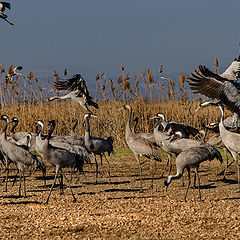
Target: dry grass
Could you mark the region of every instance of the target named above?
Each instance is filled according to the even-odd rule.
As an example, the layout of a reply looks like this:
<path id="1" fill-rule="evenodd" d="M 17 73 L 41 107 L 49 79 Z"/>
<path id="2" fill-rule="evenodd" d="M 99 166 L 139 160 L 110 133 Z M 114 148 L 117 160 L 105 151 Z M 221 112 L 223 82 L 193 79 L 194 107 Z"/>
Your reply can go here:
<path id="1" fill-rule="evenodd" d="M 116 81 L 107 77 L 104 73 L 100 74 L 96 74 L 96 96 L 99 100 L 99 110 L 95 111 L 97 118 L 91 120 L 91 125 L 92 135 L 96 136 L 105 137 L 111 135 L 115 138 L 115 148 L 121 148 L 126 146 L 124 139 L 125 122 L 127 117 L 126 113 L 120 112 L 116 110 L 125 103 L 129 103 L 132 107 L 134 116 L 138 116 L 140 120 L 138 130 L 140 132 L 152 132 L 154 123 L 149 118 L 158 112 L 165 113 L 167 121 L 175 121 L 188 124 L 195 127 L 200 128 L 202 123 L 216 122 L 221 114 L 217 108 L 208 108 L 195 113 L 195 110 L 200 102 L 196 100 L 188 100 L 192 95 L 186 87 L 186 78 L 185 73 L 181 73 L 177 82 L 170 78 L 162 78 L 163 70 L 161 65 L 158 71 L 157 76 L 149 69 L 141 74 L 141 77 L 136 76 L 132 77 L 121 64 L 121 73 Z M 6 114 L 11 118 L 15 116 L 19 118 L 20 122 L 17 131 L 35 131 L 35 124 L 37 120 L 42 120 L 46 122 L 53 119 L 57 120 L 57 126 L 55 134 L 62 135 L 69 134 L 71 126 L 71 120 L 75 118 L 79 119 L 79 125 L 77 129 L 77 135 L 84 136 L 84 128 L 83 121 L 84 111 L 78 104 L 71 102 L 56 102 L 46 103 L 45 100 L 49 95 L 56 94 L 49 80 L 41 82 L 32 72 L 26 75 L 14 75 L 13 66 L 10 66 L 7 71 L 5 67 L 0 64 L 0 75 L 1 85 L 0 89 L 1 107 L 1 114 Z M 54 71 L 53 75 L 55 82 L 59 74 Z M 66 76 L 66 70 L 62 75 Z M 228 111 L 226 115 L 231 115 Z M 1 128 L 3 123 L 0 123 Z M 142 86 L 140 90 L 140 83 Z"/>

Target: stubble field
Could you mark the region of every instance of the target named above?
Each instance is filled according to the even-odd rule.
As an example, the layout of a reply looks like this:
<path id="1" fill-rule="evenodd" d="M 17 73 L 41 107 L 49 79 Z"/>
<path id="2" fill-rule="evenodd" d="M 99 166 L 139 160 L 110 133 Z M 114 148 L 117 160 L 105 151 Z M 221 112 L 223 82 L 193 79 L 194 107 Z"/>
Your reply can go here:
<path id="1" fill-rule="evenodd" d="M 153 189 L 149 189 L 152 181 L 152 162 L 143 157 L 143 192 L 140 191 L 140 183 L 138 167 L 133 154 L 127 150 L 119 150 L 110 157 L 111 171 L 111 178 L 109 182 L 105 161 L 103 177 L 99 177 L 99 181 L 95 185 L 95 166 L 85 165 L 85 174 L 81 175 L 79 182 L 76 182 L 76 177 L 74 176 L 71 184 L 78 201 L 74 203 L 70 190 L 65 187 L 64 195 L 60 195 L 58 185 L 54 189 L 48 205 L 44 205 L 52 183 L 55 169 L 49 165 L 47 169 L 47 188 L 44 188 L 43 182 L 40 172 L 26 178 L 27 197 L 18 197 L 18 188 L 19 180 L 12 188 L 12 177 L 8 192 L 1 191 L 0 232 L 0 239 L 60 239 L 64 238 L 69 239 L 181 239 L 185 238 L 192 239 L 239 239 L 240 235 L 239 217 L 240 207 L 239 202 L 240 196 L 237 192 L 237 177 L 235 163 L 229 168 L 226 181 L 222 175 L 216 176 L 225 167 L 215 160 L 202 163 L 200 167 L 200 177 L 202 201 L 198 200 L 198 189 L 190 188 L 186 203 L 184 197 L 187 180 L 186 172 L 184 176 L 185 187 L 182 187 L 182 180 L 172 181 L 166 196 L 163 182 L 166 176 L 159 178 L 167 158 L 164 154 L 163 163 L 157 163 Z M 9 175 L 13 177 L 16 172 L 13 165 Z M 65 169 L 65 173 L 70 177 L 69 169 Z M 172 174 L 176 173 L 175 166 L 172 170 Z M 4 182 L 0 188 L 4 189 Z"/>

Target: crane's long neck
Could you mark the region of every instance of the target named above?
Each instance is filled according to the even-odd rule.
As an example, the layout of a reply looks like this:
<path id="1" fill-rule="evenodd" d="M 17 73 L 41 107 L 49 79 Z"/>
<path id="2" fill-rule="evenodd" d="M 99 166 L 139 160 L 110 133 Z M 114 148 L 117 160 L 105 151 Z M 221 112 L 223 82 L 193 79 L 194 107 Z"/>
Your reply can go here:
<path id="1" fill-rule="evenodd" d="M 62 100 L 67 99 L 69 99 L 69 96 L 67 95 L 63 95 L 65 96 L 55 96 L 48 98 L 48 101 L 51 101 L 59 99 L 64 99 Z"/>
<path id="2" fill-rule="evenodd" d="M 172 180 L 181 178 L 182 177 L 182 173 L 181 172 L 177 172 L 177 174 L 175 175 L 169 175 L 167 179 L 167 180 L 164 181 L 164 184 L 166 188 L 167 188 L 169 184 L 170 184 Z"/>
<path id="3" fill-rule="evenodd" d="M 5 135 L 3 135 L 5 140 L 7 140 L 7 134 L 6 133 L 9 122 L 6 118 L 5 123 L 5 127 L 4 125 L 3 134 Z"/>
<path id="4" fill-rule="evenodd" d="M 224 108 L 220 105 L 219 107 L 221 112 L 221 116 L 219 125 L 220 135 L 223 134 L 224 131 L 228 131 L 227 130 L 225 127 L 223 122 L 224 118 Z"/>
<path id="5" fill-rule="evenodd" d="M 49 141 L 51 138 L 53 132 L 55 128 L 56 124 L 54 121 L 53 124 L 52 122 L 48 131 L 47 138 L 49 144 Z"/>
<path id="6" fill-rule="evenodd" d="M 130 107 L 128 110 L 128 117 L 126 125 L 126 132 L 125 130 L 126 135 L 126 139 L 128 142 L 129 136 L 130 138 L 133 134 L 131 130 L 130 124 L 131 118 L 132 110 Z"/>
<path id="7" fill-rule="evenodd" d="M 15 128 L 17 127 L 18 123 L 19 122 L 15 122 L 15 123 L 12 127 L 10 132 L 12 133 L 10 134 L 14 134 L 15 132 Z"/>
<path id="8" fill-rule="evenodd" d="M 89 117 L 85 117 L 86 128 L 85 131 L 85 141 L 89 141 L 90 137 L 90 130 Z"/>

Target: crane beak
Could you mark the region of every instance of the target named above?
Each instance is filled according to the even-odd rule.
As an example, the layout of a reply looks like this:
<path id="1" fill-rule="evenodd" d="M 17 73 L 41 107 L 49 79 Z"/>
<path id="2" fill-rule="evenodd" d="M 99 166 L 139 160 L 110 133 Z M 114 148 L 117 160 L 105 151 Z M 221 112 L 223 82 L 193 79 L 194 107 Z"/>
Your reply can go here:
<path id="1" fill-rule="evenodd" d="M 150 118 L 151 120 L 155 119 L 159 118 L 158 117 L 154 115 L 154 116 Z"/>
<path id="2" fill-rule="evenodd" d="M 122 107 L 121 107 L 118 109 L 117 110 L 118 112 L 124 109 L 123 105 Z"/>
<path id="3" fill-rule="evenodd" d="M 195 109 L 195 112 L 200 111 L 198 110 L 202 109 L 202 106 L 201 105 L 199 106 Z"/>

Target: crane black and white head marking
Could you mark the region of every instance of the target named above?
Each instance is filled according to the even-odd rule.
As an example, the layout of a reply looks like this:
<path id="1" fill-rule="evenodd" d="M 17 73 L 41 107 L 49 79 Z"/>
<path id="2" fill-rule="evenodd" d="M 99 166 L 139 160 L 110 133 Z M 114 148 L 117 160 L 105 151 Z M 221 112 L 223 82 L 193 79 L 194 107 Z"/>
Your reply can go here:
<path id="1" fill-rule="evenodd" d="M 17 117 L 13 117 L 12 120 L 12 122 L 18 123 L 19 122 Z"/>
<path id="2" fill-rule="evenodd" d="M 36 125 L 40 125 L 41 129 L 43 129 L 44 125 L 43 121 L 42 120 L 38 120 Z"/>
<path id="3" fill-rule="evenodd" d="M 159 113 L 155 114 L 152 118 L 151 116 L 151 119 L 162 119 L 160 120 L 165 121 L 165 117 L 163 113 Z"/>
<path id="4" fill-rule="evenodd" d="M 9 117 L 6 115 L 2 115 L 1 118 L 1 120 L 4 120 L 8 123 L 10 123 Z"/>

